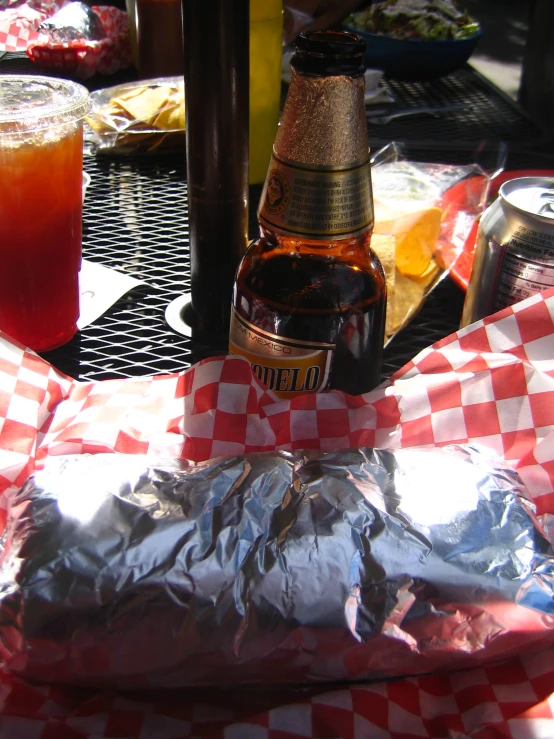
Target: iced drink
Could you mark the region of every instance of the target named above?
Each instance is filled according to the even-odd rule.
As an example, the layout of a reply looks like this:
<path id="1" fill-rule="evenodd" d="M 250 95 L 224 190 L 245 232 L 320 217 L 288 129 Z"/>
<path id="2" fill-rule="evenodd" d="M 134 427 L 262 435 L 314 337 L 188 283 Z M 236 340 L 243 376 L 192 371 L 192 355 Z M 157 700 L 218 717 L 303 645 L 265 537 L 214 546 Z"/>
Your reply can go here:
<path id="1" fill-rule="evenodd" d="M 79 313 L 79 288 L 78 279 L 81 259 L 82 211 L 82 119 L 89 109 L 88 91 L 83 87 L 70 81 L 8 75 L 0 78 L 0 330 L 38 352 L 52 349 L 69 341 L 76 332 Z"/>

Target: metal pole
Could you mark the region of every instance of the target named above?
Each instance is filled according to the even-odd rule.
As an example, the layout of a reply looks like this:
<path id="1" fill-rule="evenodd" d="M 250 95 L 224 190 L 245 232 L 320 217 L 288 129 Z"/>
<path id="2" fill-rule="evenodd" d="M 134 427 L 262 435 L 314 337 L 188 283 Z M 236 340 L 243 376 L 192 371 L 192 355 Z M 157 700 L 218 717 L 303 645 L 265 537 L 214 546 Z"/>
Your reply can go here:
<path id="1" fill-rule="evenodd" d="M 197 357 L 227 351 L 232 289 L 236 269 L 247 244 L 248 210 L 249 74 L 249 0 L 182 0 L 183 12 L 187 171 L 191 265 L 191 301 L 185 310 L 185 319 L 192 327 L 193 350 Z"/>

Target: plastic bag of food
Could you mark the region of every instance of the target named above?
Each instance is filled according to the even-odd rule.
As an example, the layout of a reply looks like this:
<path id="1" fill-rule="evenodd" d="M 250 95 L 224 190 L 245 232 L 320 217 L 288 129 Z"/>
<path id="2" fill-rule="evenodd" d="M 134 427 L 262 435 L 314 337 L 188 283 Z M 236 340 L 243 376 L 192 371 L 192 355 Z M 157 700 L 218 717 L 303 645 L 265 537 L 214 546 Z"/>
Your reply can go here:
<path id="1" fill-rule="evenodd" d="M 398 144 L 393 143 L 376 153 L 372 161 L 373 194 L 375 211 L 375 225 L 371 245 L 380 258 L 387 277 L 388 294 L 386 336 L 387 342 L 408 323 L 423 303 L 426 297 L 454 263 L 453 254 L 461 250 L 484 209 L 489 178 L 478 164 L 459 166 L 443 164 L 413 162 L 406 160 Z M 456 194 L 455 198 L 449 197 L 452 192 Z"/>
<path id="2" fill-rule="evenodd" d="M 123 154 L 152 153 L 163 150 L 185 149 L 185 127 L 184 82 L 182 77 L 176 76 L 139 81 L 118 85 L 91 93 L 92 109 L 86 120 L 87 127 L 85 137 L 88 149 L 92 153 L 106 151 Z"/>

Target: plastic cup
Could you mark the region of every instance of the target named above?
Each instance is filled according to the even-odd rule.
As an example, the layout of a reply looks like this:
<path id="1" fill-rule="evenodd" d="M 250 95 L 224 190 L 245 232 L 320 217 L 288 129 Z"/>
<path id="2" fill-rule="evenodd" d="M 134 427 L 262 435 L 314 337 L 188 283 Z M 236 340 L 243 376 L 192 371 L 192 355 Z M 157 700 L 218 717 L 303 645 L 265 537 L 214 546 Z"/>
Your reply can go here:
<path id="1" fill-rule="evenodd" d="M 82 243 L 82 154 L 83 148 L 82 119 L 90 110 L 89 92 L 84 87 L 71 81 L 38 76 L 0 75 L 0 330 L 35 351 L 46 351 L 66 343 L 76 334 L 79 314 L 79 277 Z"/>

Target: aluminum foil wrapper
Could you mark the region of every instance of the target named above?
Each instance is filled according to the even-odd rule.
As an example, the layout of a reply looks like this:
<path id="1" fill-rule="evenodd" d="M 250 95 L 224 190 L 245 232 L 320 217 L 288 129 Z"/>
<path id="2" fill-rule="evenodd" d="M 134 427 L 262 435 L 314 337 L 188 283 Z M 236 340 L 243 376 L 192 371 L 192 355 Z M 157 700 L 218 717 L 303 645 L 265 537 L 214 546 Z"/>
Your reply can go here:
<path id="1" fill-rule="evenodd" d="M 35 679 L 104 687 L 127 688 L 362 680 L 458 668 L 544 645 L 554 638 L 553 549 L 534 524 L 533 508 L 517 475 L 500 461 L 468 446 L 439 450 L 409 449 L 395 452 L 364 449 L 322 454 L 314 452 L 260 453 L 198 464 L 105 454 L 51 459 L 45 470 L 35 473 L 11 501 L 0 569 L 0 651 L 4 666 L 14 673 Z"/>
<path id="2" fill-rule="evenodd" d="M 100 40 L 106 38 L 107 34 L 100 18 L 89 6 L 81 2 L 70 2 L 39 25 L 39 30 L 48 34 L 53 43 L 63 43 L 81 39 L 92 40 Z"/>

